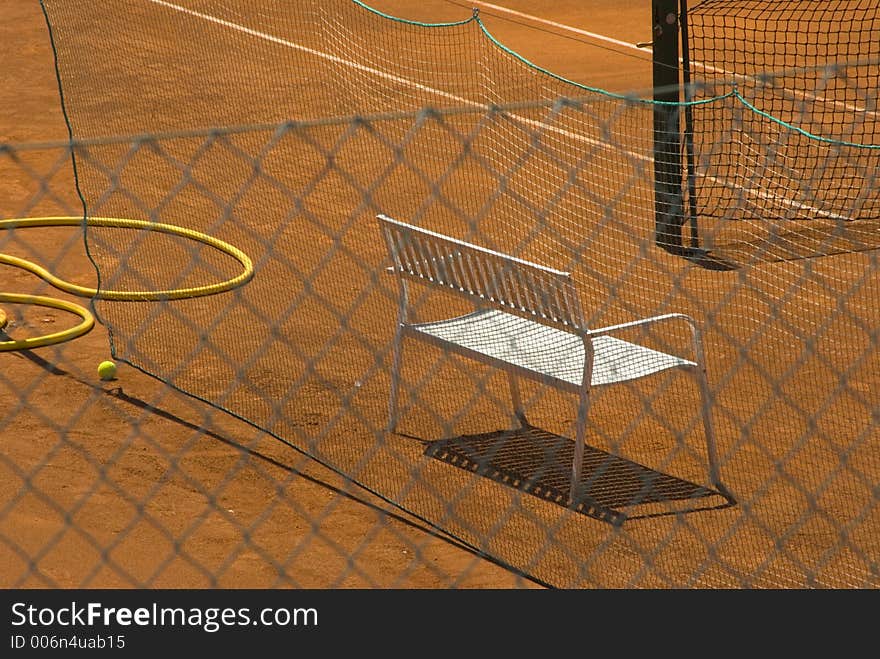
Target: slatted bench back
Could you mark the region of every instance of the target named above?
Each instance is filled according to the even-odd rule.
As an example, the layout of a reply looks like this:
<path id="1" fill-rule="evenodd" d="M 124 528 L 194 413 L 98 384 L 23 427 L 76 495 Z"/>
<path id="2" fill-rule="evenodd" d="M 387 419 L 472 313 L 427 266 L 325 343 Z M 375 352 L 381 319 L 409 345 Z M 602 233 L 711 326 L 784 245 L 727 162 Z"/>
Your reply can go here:
<path id="1" fill-rule="evenodd" d="M 571 331 L 587 331 L 580 302 L 570 273 L 559 271 L 408 224 L 380 214 L 379 220 L 395 270 L 402 277 L 430 285 L 434 285 L 543 323 Z"/>

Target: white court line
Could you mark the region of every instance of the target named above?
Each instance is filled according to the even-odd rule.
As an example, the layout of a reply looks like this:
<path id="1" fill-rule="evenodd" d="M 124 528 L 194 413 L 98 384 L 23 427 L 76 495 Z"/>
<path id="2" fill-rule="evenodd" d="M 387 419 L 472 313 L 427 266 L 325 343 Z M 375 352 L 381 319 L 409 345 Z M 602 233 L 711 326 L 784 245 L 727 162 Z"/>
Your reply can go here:
<path id="1" fill-rule="evenodd" d="M 148 0 L 148 1 L 233 30 L 280 45 L 291 48 L 364 72 L 429 93 L 478 109 L 490 110 L 492 106 L 481 103 L 432 87 L 387 72 L 301 45 L 291 41 L 262 32 L 213 16 L 171 3 L 166 0 Z M 511 116 L 525 123 L 596 146 L 607 146 L 606 143 L 535 120 L 511 114 Z M 647 156 L 627 152 L 627 154 L 644 161 L 654 160 Z"/>
<path id="2" fill-rule="evenodd" d="M 541 18 L 505 7 L 477 0 L 471 0 L 472 4 L 481 6 L 529 20 L 561 29 L 597 40 L 607 42 L 619 46 L 633 49 L 641 52 L 645 50 L 652 51 L 650 47 L 640 48 L 633 43 L 615 39 L 610 37 L 546 19 Z"/>
<path id="3" fill-rule="evenodd" d="M 637 45 L 557 22 L 480 0 L 470 0 L 473 4 L 478 5 L 515 16 L 601 41 L 636 50 L 653 52 L 650 47 L 641 48 Z M 855 105 L 840 101 L 831 101 L 815 94 L 793 90 L 787 90 L 794 96 L 803 100 L 809 100 L 825 102 L 855 112 L 866 112 L 870 115 L 877 116 L 879 111 L 868 111 L 866 107 Z M 691 61 L 692 65 L 705 71 L 726 76 L 738 81 L 751 80 L 760 80 L 756 77 L 736 73 L 698 61 Z"/>
<path id="4" fill-rule="evenodd" d="M 630 42 L 620 40 L 607 36 L 529 14 L 491 3 L 475 0 L 470 0 L 473 4 L 482 6 L 500 12 L 508 14 L 534 22 L 554 27 L 566 31 L 600 41 L 642 52 L 653 52 L 652 46 L 648 45 L 642 47 Z M 700 62 L 691 63 L 711 72 L 733 76 L 743 79 L 746 77 Z"/>
<path id="5" fill-rule="evenodd" d="M 370 67 L 301 45 L 294 42 L 259 31 L 210 15 L 206 14 L 162 0 L 148 0 L 148 1 L 239 32 L 280 45 L 294 49 L 337 63 L 399 83 L 403 84 L 459 102 L 467 103 L 479 107 L 483 106 L 446 92 Z"/>
<path id="6" fill-rule="evenodd" d="M 473 107 L 487 110 L 491 107 L 387 72 L 301 45 L 291 41 L 207 14 L 202 13 L 164 0 L 146 0 L 153 3 L 229 29 L 280 45 L 291 48 L 389 80 L 399 83 Z M 538 121 L 515 115 L 510 115 L 518 120 L 530 125 L 537 126 L 544 130 L 562 135 L 592 146 L 609 147 L 608 143 L 597 140 Z M 764 191 L 745 188 L 745 193 L 762 198 L 773 197 L 785 204 L 792 204 L 802 209 L 837 219 L 849 219 L 840 216 L 773 195 Z M 653 162 L 653 157 L 626 151 L 626 155 L 644 162 Z M 724 183 L 713 176 L 707 176 L 708 179 L 723 185 Z"/>

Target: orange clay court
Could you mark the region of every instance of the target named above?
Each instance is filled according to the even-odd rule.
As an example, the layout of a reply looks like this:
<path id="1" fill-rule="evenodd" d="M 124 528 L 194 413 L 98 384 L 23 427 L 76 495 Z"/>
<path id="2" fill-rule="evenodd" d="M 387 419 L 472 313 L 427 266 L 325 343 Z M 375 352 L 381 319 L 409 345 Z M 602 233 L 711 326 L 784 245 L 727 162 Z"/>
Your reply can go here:
<path id="1" fill-rule="evenodd" d="M 0 581 L 5 587 L 296 588 L 535 588 L 542 584 L 496 564 L 274 440 L 268 435 L 123 364 L 112 382 L 100 381 L 95 368 L 110 355 L 106 330 L 98 324 L 89 334 L 54 347 L 0 354 L 0 409 L 10 411 L 0 430 L 3 446 L 0 537 Z M 751 327 L 737 335 L 737 324 L 714 344 L 713 359 L 739 367 L 728 371 L 726 410 L 717 420 L 728 472 L 750 502 L 772 502 L 739 524 L 742 506 L 698 515 L 722 515 L 732 526 L 710 541 L 722 544 L 732 536 L 770 556 L 723 558 L 762 585 L 800 586 L 785 578 L 831 546 L 857 585 L 878 585 L 877 495 L 872 504 L 861 479 L 876 476 L 876 432 L 847 416 L 848 405 L 877 409 L 876 341 L 857 333 L 836 337 L 832 352 L 868 356 L 855 360 L 839 409 L 826 401 L 825 353 L 801 367 L 797 395 L 823 411 L 804 422 L 782 376 L 776 383 L 760 377 L 760 365 L 774 360 L 773 351 L 755 337 L 773 328 Z M 498 40 L 533 63 L 570 81 L 617 92 L 651 88 L 651 54 L 634 44 L 650 40 L 650 0 L 624 3 L 602 0 L 468 2 L 456 0 L 373 0 L 370 5 L 393 16 L 430 23 L 465 20 L 478 5 L 482 21 Z M 0 90 L 0 143 L 60 143 L 67 139 L 46 25 L 38 3 L 0 0 L 0 54 L 6 74 Z M 5 163 L 0 183 L 0 217 L 61 215 L 80 210 L 69 172 L 54 168 L 62 153 L 56 148 L 28 151 L 23 162 Z M 94 287 L 95 271 L 74 229 L 52 228 L 21 232 L 1 249 L 44 265 L 66 280 Z M 598 578 L 599 584 L 649 586 L 677 584 L 692 558 L 657 554 L 657 574 L 644 575 L 632 567 L 670 532 L 669 525 L 643 526 L 631 537 L 615 543 L 609 555 L 626 567 L 621 574 Z M 814 261 L 816 271 L 845 290 L 860 269 L 876 274 L 876 257 L 869 252 Z M 786 444 L 777 432 L 785 422 L 820 429 L 821 438 L 859 436 L 852 446 Z M 54 288 L 19 270 L 4 267 L 1 290 L 55 296 Z M 333 418 L 335 400 L 307 396 L 302 423 L 324 423 Z M 24 322 L 41 332 L 71 322 L 61 311 L 28 309 Z M 550 399 L 542 426 L 565 433 L 571 413 L 563 402 Z M 870 285 L 845 304 L 864 323 L 875 323 Z M 851 460 L 861 460 L 855 487 L 836 485 L 841 453 L 852 450 Z M 806 570 L 836 587 L 848 585 L 830 560 Z M 643 447 L 628 446 L 639 460 L 656 461 L 667 448 L 652 436 Z M 792 481 L 815 467 L 806 477 L 817 490 L 789 505 Z M 756 298 L 770 317 L 775 285 L 758 284 Z M 711 570 L 693 585 L 725 586 L 731 583 Z M 754 399 L 739 403 L 731 391 L 747 379 Z M 611 435 L 626 427 L 627 418 L 603 420 L 603 430 Z M 725 285 L 706 284 L 707 300 L 725 300 Z M 803 310 L 810 324 L 820 325 L 825 311 L 817 305 Z M 748 305 L 739 298 L 719 315 L 747 313 Z M 749 418 L 749 410 L 762 404 L 775 410 L 773 416 Z M 784 283 L 797 282 L 802 263 L 787 266 Z M 817 288 L 815 299 L 833 305 L 836 291 Z M 772 532 L 785 531 L 786 549 L 775 553 Z M 804 451 L 804 463 L 786 464 L 776 458 Z M 864 511 L 849 527 L 842 519 L 853 507 Z M 743 347 L 758 342 L 757 352 L 745 360 Z M 675 257 L 661 255 L 671 272 L 679 265 Z M 384 391 L 370 401 L 384 413 Z M 853 544 L 837 542 L 841 524 Z M 49 193 L 39 191 L 39 179 L 50 178 Z M 337 374 L 342 381 L 354 380 L 360 371 Z M 702 550 L 698 525 L 692 545 Z M 209 382 L 217 373 L 199 374 Z"/>

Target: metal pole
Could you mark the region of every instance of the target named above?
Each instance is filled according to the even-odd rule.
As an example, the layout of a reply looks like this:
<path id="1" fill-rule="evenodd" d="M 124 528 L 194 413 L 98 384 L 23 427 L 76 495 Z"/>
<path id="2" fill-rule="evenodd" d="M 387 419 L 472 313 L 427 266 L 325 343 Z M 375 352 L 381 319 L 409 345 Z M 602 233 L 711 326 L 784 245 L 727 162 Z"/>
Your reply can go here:
<path id="1" fill-rule="evenodd" d="M 681 33 L 681 63 L 685 105 L 684 109 L 685 127 L 684 133 L 687 164 L 687 183 L 691 240 L 690 246 L 697 249 L 700 245 L 697 216 L 696 178 L 694 140 L 693 109 L 689 102 L 693 99 L 693 92 L 691 81 L 687 9 L 687 0 L 680 0 L 679 20 Z"/>
<path id="2" fill-rule="evenodd" d="M 657 244 L 671 252 L 680 254 L 683 250 L 682 228 L 686 220 L 683 205 L 680 113 L 679 22 L 678 17 L 678 0 L 652 0 L 653 64 L 654 110 L 653 115 L 655 188 L 655 239 Z"/>

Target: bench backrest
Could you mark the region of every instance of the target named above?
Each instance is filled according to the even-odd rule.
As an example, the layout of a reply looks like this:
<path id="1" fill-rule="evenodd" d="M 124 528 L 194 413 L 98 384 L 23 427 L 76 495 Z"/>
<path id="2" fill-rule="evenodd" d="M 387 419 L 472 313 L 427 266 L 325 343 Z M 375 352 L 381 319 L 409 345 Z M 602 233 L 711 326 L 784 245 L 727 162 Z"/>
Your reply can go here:
<path id="1" fill-rule="evenodd" d="M 579 299 L 570 273 L 556 270 L 402 222 L 380 214 L 378 218 L 393 264 L 393 269 L 402 277 L 437 286 L 543 323 L 571 331 L 587 331 Z"/>

